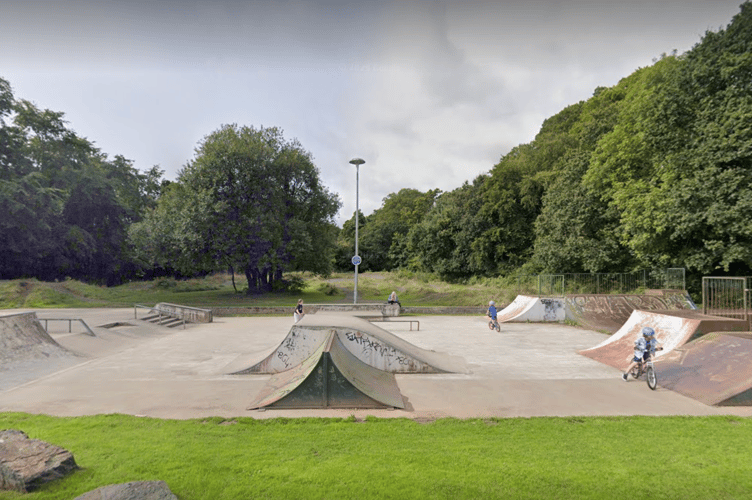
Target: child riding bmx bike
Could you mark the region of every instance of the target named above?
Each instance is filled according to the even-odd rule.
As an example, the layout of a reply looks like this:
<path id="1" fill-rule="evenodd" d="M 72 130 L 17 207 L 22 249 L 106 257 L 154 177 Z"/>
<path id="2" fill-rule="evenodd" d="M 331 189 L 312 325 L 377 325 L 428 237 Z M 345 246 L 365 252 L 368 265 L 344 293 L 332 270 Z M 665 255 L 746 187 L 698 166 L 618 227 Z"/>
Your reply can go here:
<path id="1" fill-rule="evenodd" d="M 650 327 L 644 327 L 642 330 L 642 336 L 635 341 L 634 354 L 633 360 L 622 376 L 623 380 L 627 382 L 630 372 L 634 378 L 639 378 L 643 373 L 647 373 L 647 383 L 650 388 L 655 390 L 657 383 L 657 379 L 653 365 L 652 360 L 656 350 L 662 350 L 662 347 L 657 347 L 657 342 L 654 329 Z"/>
<path id="2" fill-rule="evenodd" d="M 498 332 L 500 332 L 500 326 L 497 320 L 497 312 L 494 301 L 490 301 L 486 316 L 489 318 L 489 329 L 494 330 L 494 329 Z"/>

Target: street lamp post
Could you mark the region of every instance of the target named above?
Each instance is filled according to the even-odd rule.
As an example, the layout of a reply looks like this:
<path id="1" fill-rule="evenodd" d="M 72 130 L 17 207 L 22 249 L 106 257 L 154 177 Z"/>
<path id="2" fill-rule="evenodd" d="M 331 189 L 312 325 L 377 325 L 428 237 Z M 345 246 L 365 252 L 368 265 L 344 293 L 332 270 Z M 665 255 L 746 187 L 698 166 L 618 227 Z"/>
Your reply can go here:
<path id="1" fill-rule="evenodd" d="M 355 223 L 355 254 L 352 259 L 355 268 L 354 273 L 354 300 L 353 304 L 357 304 L 358 294 L 357 290 L 358 286 L 358 269 L 361 259 L 358 253 L 358 239 L 359 217 L 359 166 L 366 162 L 360 158 L 353 158 L 349 163 L 356 166 L 356 200 Z"/>

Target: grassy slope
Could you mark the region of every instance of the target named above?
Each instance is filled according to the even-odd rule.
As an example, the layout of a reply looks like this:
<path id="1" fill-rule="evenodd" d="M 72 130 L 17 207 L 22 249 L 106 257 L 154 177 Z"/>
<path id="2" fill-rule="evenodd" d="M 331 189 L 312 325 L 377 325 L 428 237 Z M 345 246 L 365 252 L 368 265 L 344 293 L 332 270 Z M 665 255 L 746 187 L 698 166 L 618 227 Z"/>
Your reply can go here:
<path id="1" fill-rule="evenodd" d="M 403 419 L 314 419 L 234 420 L 210 419 L 181 421 L 152 419 L 118 415 L 71 418 L 57 418 L 19 414 L 0 414 L 0 428 L 23 428 L 31 437 L 51 442 L 72 451 L 82 470 L 23 499 L 67 499 L 109 483 L 161 479 L 182 499 L 303 498 L 395 498 L 534 498 L 589 499 L 613 498 L 698 499 L 751 498 L 752 477 L 749 473 L 749 458 L 752 454 L 752 420 L 727 417 L 703 417 L 555 418 L 466 420 L 444 419 L 425 424 Z M 16 493 L 0 493 L 0 500 L 22 498 Z"/>
<path id="2" fill-rule="evenodd" d="M 299 294 L 275 293 L 250 297 L 234 291 L 230 275 L 218 274 L 206 278 L 181 281 L 170 279 L 161 279 L 149 282 L 136 282 L 114 287 L 94 286 L 70 280 L 57 283 L 48 283 L 35 280 L 20 280 L 0 281 L 0 308 L 89 307 L 129 307 L 136 303 L 152 305 L 158 302 L 168 302 L 197 307 L 236 306 L 288 306 L 302 298 L 308 303 L 348 302 L 352 300 L 353 278 L 351 274 L 335 274 L 327 280 L 309 275 L 303 276 L 307 287 Z M 449 305 L 482 306 L 492 299 L 502 302 L 509 302 L 516 294 L 504 286 L 500 280 L 483 280 L 464 285 L 450 284 L 433 279 L 404 273 L 365 273 L 359 276 L 358 289 L 359 301 L 384 301 L 392 290 L 397 291 L 402 305 Z M 239 289 L 244 286 L 244 281 L 236 275 L 236 285 Z"/>

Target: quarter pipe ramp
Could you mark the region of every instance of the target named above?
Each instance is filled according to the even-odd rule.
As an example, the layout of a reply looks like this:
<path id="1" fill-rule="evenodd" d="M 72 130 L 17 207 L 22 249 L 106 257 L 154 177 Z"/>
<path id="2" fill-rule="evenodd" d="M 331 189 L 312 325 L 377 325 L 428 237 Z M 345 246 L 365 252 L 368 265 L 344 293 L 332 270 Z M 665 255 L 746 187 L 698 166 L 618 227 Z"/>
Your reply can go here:
<path id="1" fill-rule="evenodd" d="M 655 330 L 658 343 L 665 349 L 656 353 L 656 359 L 706 333 L 717 331 L 742 331 L 747 326 L 743 320 L 739 320 L 703 315 L 696 311 L 651 311 L 635 310 L 619 330 L 601 343 L 591 348 L 579 351 L 580 354 L 622 370 L 626 369 L 633 357 L 634 343 L 640 336 L 643 327 L 650 326 Z"/>
<path id="2" fill-rule="evenodd" d="M 634 310 L 653 310 L 657 311 L 680 310 L 697 310 L 696 306 L 685 291 L 664 290 L 653 294 L 591 294 L 569 295 L 562 297 L 542 297 L 518 295 L 511 304 L 499 312 L 498 317 L 499 322 L 562 322 L 567 319 L 583 327 L 597 331 L 616 332 L 627 321 Z"/>
<path id="3" fill-rule="evenodd" d="M 541 298 L 532 296 L 518 295 L 513 302 L 499 312 L 497 318 L 499 322 L 533 322 L 564 321 L 566 318 L 566 311 L 563 299 L 553 298 Z"/>

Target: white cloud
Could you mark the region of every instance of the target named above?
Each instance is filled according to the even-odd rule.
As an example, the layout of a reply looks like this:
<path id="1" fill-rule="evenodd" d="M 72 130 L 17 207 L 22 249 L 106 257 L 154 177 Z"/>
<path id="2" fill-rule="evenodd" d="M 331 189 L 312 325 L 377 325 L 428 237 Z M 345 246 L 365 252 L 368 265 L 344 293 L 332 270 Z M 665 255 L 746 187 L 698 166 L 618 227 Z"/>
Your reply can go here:
<path id="1" fill-rule="evenodd" d="M 339 220 L 349 219 L 355 208 L 355 174 L 348 161 L 357 155 L 367 161 L 361 168 L 360 209 L 367 214 L 380 206 L 384 197 L 403 188 L 451 190 L 491 169 L 513 146 L 531 141 L 545 119 L 579 100 L 588 99 L 597 86 L 611 86 L 662 53 L 689 50 L 707 30 L 724 27 L 739 10 L 737 0 L 530 0 L 513 2 L 481 0 L 354 2 L 344 0 L 220 1 L 179 0 L 7 0 L 0 3 L 0 76 L 10 80 L 17 96 L 35 101 L 39 106 L 65 112 L 72 128 L 95 142 L 104 152 L 133 159 L 140 170 L 159 163 L 171 177 L 193 154 L 198 141 L 224 123 L 283 127 L 287 138 L 295 137 L 313 154 L 325 184 L 345 201 Z"/>

